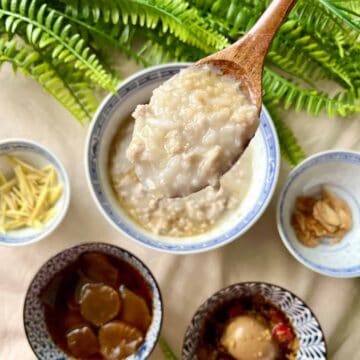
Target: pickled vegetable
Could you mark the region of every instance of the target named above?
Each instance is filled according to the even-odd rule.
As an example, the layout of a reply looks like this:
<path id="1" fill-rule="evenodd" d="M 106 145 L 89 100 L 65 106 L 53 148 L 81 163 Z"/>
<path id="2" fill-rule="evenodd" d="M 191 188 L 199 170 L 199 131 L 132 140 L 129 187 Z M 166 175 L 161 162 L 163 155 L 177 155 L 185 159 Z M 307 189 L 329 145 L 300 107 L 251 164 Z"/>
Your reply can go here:
<path id="1" fill-rule="evenodd" d="M 105 255 L 100 253 L 90 252 L 82 255 L 81 260 L 81 269 L 85 276 L 91 280 L 96 282 L 100 282 L 115 288 L 119 285 L 119 271 L 110 263 Z"/>
<path id="2" fill-rule="evenodd" d="M 100 284 L 85 284 L 82 290 L 80 306 L 80 310 L 83 317 L 94 325 L 99 326 L 109 321 L 115 317 L 119 312 L 121 305 L 121 301 L 119 296 L 117 292 L 112 288 L 106 285 Z"/>
<path id="3" fill-rule="evenodd" d="M 144 333 L 145 333 L 151 322 L 151 316 L 147 305 L 144 299 L 125 287 L 121 287 L 120 292 L 122 300 L 122 308 L 121 319 L 125 322 L 136 327 Z"/>
<path id="4" fill-rule="evenodd" d="M 98 341 L 96 336 L 90 327 L 86 326 L 74 329 L 66 335 L 68 347 L 72 354 L 77 357 L 83 359 L 97 353 L 98 351 Z"/>
<path id="5" fill-rule="evenodd" d="M 143 336 L 139 330 L 121 321 L 114 321 L 104 325 L 100 328 L 99 335 L 100 351 L 103 356 L 108 360 L 120 360 L 124 359 L 128 356 L 135 353 L 138 347 L 143 340 Z"/>

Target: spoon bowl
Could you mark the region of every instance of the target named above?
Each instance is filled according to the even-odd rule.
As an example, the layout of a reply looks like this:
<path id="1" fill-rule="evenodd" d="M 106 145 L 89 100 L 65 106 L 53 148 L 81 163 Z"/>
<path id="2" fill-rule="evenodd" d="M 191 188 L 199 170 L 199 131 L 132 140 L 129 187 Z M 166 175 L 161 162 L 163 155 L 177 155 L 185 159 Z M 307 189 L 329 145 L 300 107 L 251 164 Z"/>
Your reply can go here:
<path id="1" fill-rule="evenodd" d="M 239 81 L 241 90 L 248 94 L 249 98 L 256 106 L 260 114 L 262 102 L 262 75 L 265 58 L 271 43 L 279 28 L 296 2 L 296 0 L 273 0 L 270 5 L 250 31 L 232 45 L 218 52 L 208 56 L 198 61 L 195 65 L 211 65 L 219 69 L 224 75 L 228 75 Z"/>

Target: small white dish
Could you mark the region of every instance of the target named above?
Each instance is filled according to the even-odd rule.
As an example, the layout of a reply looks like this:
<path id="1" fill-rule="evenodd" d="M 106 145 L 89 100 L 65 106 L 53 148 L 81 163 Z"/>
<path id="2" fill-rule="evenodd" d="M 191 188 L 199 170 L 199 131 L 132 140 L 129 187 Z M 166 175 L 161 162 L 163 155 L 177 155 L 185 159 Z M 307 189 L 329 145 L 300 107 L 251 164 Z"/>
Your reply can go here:
<path id="1" fill-rule="evenodd" d="M 51 164 L 55 169 L 58 176 L 58 180 L 64 187 L 62 195 L 58 200 L 55 206 L 57 211 L 54 217 L 46 223 L 43 229 L 26 228 L 7 232 L 6 234 L 0 234 L 0 244 L 10 246 L 20 246 L 30 244 L 38 241 L 50 235 L 59 225 L 63 219 L 68 209 L 70 198 L 70 183 L 66 172 L 60 160 L 52 153 L 39 144 L 32 141 L 20 139 L 10 139 L 0 142 L 0 169 L 6 175 L 10 170 L 10 166 L 4 158 L 4 155 L 13 155 L 37 167 L 42 167 Z"/>
<path id="2" fill-rule="evenodd" d="M 93 119 L 86 142 L 85 157 L 86 172 L 90 189 L 97 205 L 105 218 L 119 231 L 141 244 L 161 251 L 181 254 L 208 251 L 224 245 L 239 237 L 252 227 L 262 214 L 271 200 L 278 178 L 280 159 L 279 147 L 277 135 L 269 114 L 264 107 L 261 113 L 261 120 L 259 128 L 250 145 L 253 150 L 252 168 L 253 172 L 252 180 L 247 194 L 241 204 L 239 209 L 230 214 L 227 218 L 209 231 L 200 235 L 185 237 L 173 237 L 157 235 L 145 230 L 129 217 L 120 206 L 112 189 L 108 173 L 108 159 L 110 146 L 119 126 L 133 111 L 138 104 L 146 103 L 151 96 L 153 90 L 189 64 L 185 63 L 170 63 L 146 69 L 133 75 L 119 86 L 117 95 L 111 94 L 104 99 Z"/>
<path id="3" fill-rule="evenodd" d="M 333 150 L 315 154 L 304 161 L 291 172 L 280 196 L 277 209 L 277 223 L 279 232 L 283 242 L 292 255 L 303 264 L 314 271 L 328 276 L 346 278 L 360 276 L 360 152 Z M 290 222 L 296 198 L 302 195 L 312 195 L 318 193 L 321 186 L 325 186 L 333 193 L 346 201 L 352 210 L 353 226 L 340 243 L 329 245 L 326 240 L 320 245 L 314 248 L 306 247 L 299 242 Z"/>

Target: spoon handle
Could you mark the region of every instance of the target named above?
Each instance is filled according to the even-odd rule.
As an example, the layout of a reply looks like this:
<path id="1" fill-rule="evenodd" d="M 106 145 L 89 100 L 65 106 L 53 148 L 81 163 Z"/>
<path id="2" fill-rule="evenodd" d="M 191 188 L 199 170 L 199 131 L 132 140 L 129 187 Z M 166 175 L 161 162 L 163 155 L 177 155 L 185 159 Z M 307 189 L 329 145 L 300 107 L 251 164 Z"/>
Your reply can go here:
<path id="1" fill-rule="evenodd" d="M 261 81 L 261 76 L 264 60 L 271 42 L 277 31 L 296 2 L 296 0 L 273 0 L 269 6 L 259 19 L 252 29 L 232 45 L 199 61 L 199 63 L 203 63 L 227 60 L 232 62 L 241 66 L 244 74 L 253 75 L 253 80 Z"/>
<path id="2" fill-rule="evenodd" d="M 243 38 L 239 40 L 239 43 L 243 43 L 247 41 L 255 42 L 256 46 L 255 50 L 257 54 L 255 55 L 265 57 L 269 47 L 277 31 L 281 25 L 296 2 L 296 0 L 273 0 L 269 6 L 257 22 L 249 32 Z"/>

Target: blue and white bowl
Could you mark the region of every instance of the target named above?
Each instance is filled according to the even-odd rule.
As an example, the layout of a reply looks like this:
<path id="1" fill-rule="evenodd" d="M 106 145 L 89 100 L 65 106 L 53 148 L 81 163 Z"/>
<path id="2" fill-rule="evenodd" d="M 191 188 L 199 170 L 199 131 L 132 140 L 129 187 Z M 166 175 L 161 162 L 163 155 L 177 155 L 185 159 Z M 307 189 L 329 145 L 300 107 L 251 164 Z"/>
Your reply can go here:
<path id="1" fill-rule="evenodd" d="M 157 235 L 145 230 L 133 221 L 120 207 L 111 186 L 108 173 L 108 161 L 109 149 L 114 136 L 121 122 L 129 116 L 137 105 L 148 102 L 153 90 L 180 70 L 190 64 L 184 63 L 174 63 L 153 67 L 137 73 L 122 83 L 118 89 L 118 95 L 110 94 L 104 101 L 95 115 L 92 125 L 89 131 L 85 154 L 86 172 L 90 188 L 96 203 L 106 219 L 118 230 L 139 243 L 158 250 L 180 254 L 207 251 L 228 243 L 245 233 L 258 219 L 266 208 L 272 196 L 278 177 L 280 159 L 277 135 L 269 115 L 265 108 L 262 109 L 260 126 L 250 145 L 253 152 L 252 170 L 253 174 L 249 190 L 236 213 L 231 214 L 220 224 L 213 229 L 203 234 L 189 237 L 169 237 Z"/>
<path id="2" fill-rule="evenodd" d="M 299 351 L 298 349 L 296 360 L 327 360 L 327 349 L 322 329 L 317 319 L 308 306 L 302 300 L 292 293 L 278 286 L 266 283 L 250 282 L 243 283 L 235 284 L 221 290 L 213 295 L 201 305 L 193 317 L 191 322 L 186 332 L 183 345 L 182 356 L 182 360 L 197 360 L 196 351 L 203 332 L 206 321 L 211 314 L 222 305 L 234 299 L 240 298 L 244 296 L 260 295 L 266 300 L 280 309 L 285 313 L 291 322 L 296 335 L 299 341 Z"/>
<path id="3" fill-rule="evenodd" d="M 0 234 L 0 244 L 10 246 L 18 246 L 30 244 L 38 241 L 50 235 L 61 223 L 68 209 L 70 198 L 70 183 L 65 169 L 59 159 L 51 152 L 39 144 L 32 141 L 19 139 L 11 139 L 0 141 L 0 169 L 5 175 L 10 173 L 11 170 L 10 165 L 4 155 L 11 155 L 16 156 L 25 161 L 37 167 L 43 167 L 50 164 L 54 167 L 57 173 L 59 183 L 63 185 L 63 192 L 61 196 L 58 200 L 55 206 L 56 210 L 55 216 L 45 224 L 44 228 L 40 229 L 30 228 L 25 228 L 8 232 L 5 234 Z"/>
<path id="4" fill-rule="evenodd" d="M 304 161 L 291 172 L 279 198 L 277 213 L 277 219 L 278 229 L 283 242 L 292 255 L 303 264 L 314 271 L 328 276 L 345 278 L 360 276 L 360 152 L 333 150 L 315 154 Z M 333 193 L 346 201 L 352 210 L 353 222 L 353 227 L 345 236 L 341 242 L 331 245 L 326 241 L 322 244 L 314 248 L 306 247 L 299 242 L 291 225 L 291 216 L 297 196 L 318 194 L 321 186 L 325 186 Z"/>
<path id="5" fill-rule="evenodd" d="M 39 270 L 32 281 L 26 294 L 24 306 L 23 317 L 26 336 L 34 353 L 39 360 L 65 360 L 69 358 L 62 350 L 55 345 L 47 329 L 44 314 L 44 306 L 40 298 L 41 292 L 53 278 L 57 274 L 67 266 L 76 260 L 82 254 L 89 251 L 95 251 L 114 256 L 124 261 L 134 268 L 143 278 L 151 290 L 153 307 L 152 310 L 152 322 L 145 337 L 145 340 L 134 355 L 128 357 L 129 360 L 143 360 L 147 359 L 153 350 L 159 337 L 162 324 L 163 310 L 161 294 L 155 278 L 145 264 L 132 254 L 124 249 L 109 244 L 101 243 L 90 243 L 80 245 L 66 249 L 48 260 Z"/>

